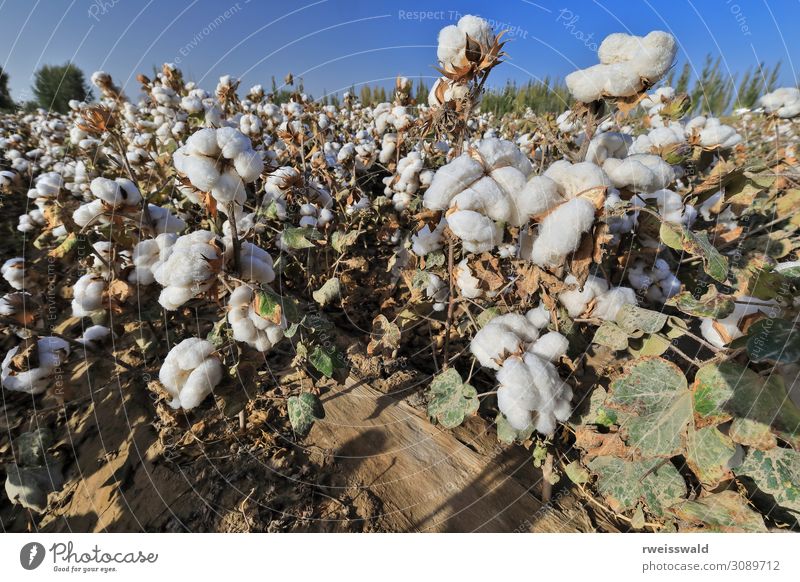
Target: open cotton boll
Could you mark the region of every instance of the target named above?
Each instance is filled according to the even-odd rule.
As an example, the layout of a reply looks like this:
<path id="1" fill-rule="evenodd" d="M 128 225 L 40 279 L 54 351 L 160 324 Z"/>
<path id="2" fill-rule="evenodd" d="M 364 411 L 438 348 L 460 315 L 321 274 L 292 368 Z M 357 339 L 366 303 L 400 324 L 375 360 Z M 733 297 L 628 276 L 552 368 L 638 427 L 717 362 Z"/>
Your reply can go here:
<path id="1" fill-rule="evenodd" d="M 148 204 L 148 211 L 151 221 L 152 228 L 156 234 L 171 233 L 177 233 L 185 229 L 187 225 L 185 221 L 171 213 L 169 209 L 153 204 Z"/>
<path id="2" fill-rule="evenodd" d="M 551 435 L 555 430 L 557 421 L 566 421 L 571 413 L 570 401 L 572 397 L 572 390 L 560 377 L 552 363 L 532 353 L 526 353 L 523 357 L 513 356 L 506 360 L 498 372 L 497 377 L 499 383 L 498 394 L 498 407 L 512 426 L 518 430 L 524 430 L 533 424 L 535 429 L 542 434 Z"/>
<path id="3" fill-rule="evenodd" d="M 722 348 L 732 341 L 744 335 L 739 325 L 743 318 L 761 311 L 768 314 L 777 308 L 774 301 L 766 302 L 750 296 L 742 296 L 737 299 L 733 312 L 724 319 L 716 320 L 709 318 L 703 318 L 701 322 L 701 333 L 706 340 L 717 348 Z"/>
<path id="4" fill-rule="evenodd" d="M 568 339 L 559 332 L 553 331 L 540 336 L 528 349 L 528 352 L 532 353 L 548 361 L 555 362 L 567 353 L 569 345 Z"/>
<path id="5" fill-rule="evenodd" d="M 691 143 L 696 143 L 702 147 L 708 149 L 725 149 L 733 147 L 742 141 L 742 138 L 733 127 L 721 123 L 719 119 L 714 117 L 698 116 L 688 122 L 685 127 L 685 134 Z"/>
<path id="6" fill-rule="evenodd" d="M 525 351 L 539 336 L 539 330 L 524 316 L 520 314 L 511 313 L 494 317 L 476 333 L 470 344 L 470 350 L 482 365 L 496 370 L 500 367 L 502 360 L 509 355 Z"/>
<path id="7" fill-rule="evenodd" d="M 276 278 L 273 269 L 273 261 L 268 252 L 249 242 L 243 242 L 241 249 L 241 275 L 243 279 L 261 283 L 270 283 Z M 232 244 L 227 246 L 232 247 Z"/>
<path id="8" fill-rule="evenodd" d="M 638 197 L 645 201 L 655 201 L 661 218 L 665 221 L 690 226 L 695 220 L 697 213 L 693 206 L 684 203 L 682 197 L 676 192 L 666 189 L 662 189 L 646 194 L 642 194 Z"/>
<path id="9" fill-rule="evenodd" d="M 786 119 L 795 117 L 800 114 L 800 90 L 796 87 L 782 87 L 764 95 L 759 98 L 759 104 L 764 108 L 766 112 L 775 114 L 780 118 Z"/>
<path id="10" fill-rule="evenodd" d="M 471 210 L 460 210 L 448 215 L 448 224 L 452 232 L 463 241 L 464 250 L 476 253 L 490 251 L 502 240 L 502 231 L 499 224 L 495 223 L 492 219 Z"/>
<path id="11" fill-rule="evenodd" d="M 578 101 L 589 102 L 608 97 L 625 97 L 634 95 L 657 81 L 667 72 L 675 58 L 677 47 L 674 37 L 666 32 L 654 31 L 643 37 L 634 36 L 623 33 L 614 33 L 605 38 L 597 51 L 600 64 L 569 74 L 565 79 L 570 92 Z"/>
<path id="12" fill-rule="evenodd" d="M 495 221 L 508 221 L 511 215 L 511 201 L 494 179 L 487 176 L 478 180 L 456 195 L 451 201 L 452 207 L 462 210 L 473 210 Z"/>
<path id="13" fill-rule="evenodd" d="M 464 66 L 468 63 L 466 53 L 467 35 L 480 45 L 483 53 L 493 44 L 494 36 L 491 26 L 485 19 L 471 15 L 465 15 L 458 21 L 457 25 L 449 25 L 440 30 L 438 37 L 437 57 L 441 67 L 451 71 Z"/>
<path id="14" fill-rule="evenodd" d="M 573 164 L 565 160 L 560 160 L 555 162 L 544 172 L 544 176 L 551 179 L 557 184 L 559 192 L 564 199 L 569 200 L 588 190 L 599 187 L 608 187 L 612 184 L 602 168 L 590 162 L 581 162 Z"/>
<path id="15" fill-rule="evenodd" d="M 111 180 L 103 177 L 99 177 L 92 180 L 90 187 L 92 194 L 98 199 L 115 208 L 138 205 L 141 201 L 141 195 L 138 189 L 132 181 L 124 178 L 118 178 Z"/>
<path id="16" fill-rule="evenodd" d="M 3 387 L 11 391 L 16 391 L 35 395 L 45 392 L 51 383 L 53 374 L 66 360 L 70 353 L 69 344 L 61 338 L 48 336 L 37 339 L 37 345 L 38 367 L 19 372 L 12 365 L 12 361 L 19 351 L 21 346 L 17 346 L 8 351 L 2 363 L 1 379 Z"/>
<path id="17" fill-rule="evenodd" d="M 433 307 L 434 311 L 443 311 L 446 306 L 445 302 L 449 295 L 449 289 L 443 280 L 438 276 L 432 273 L 428 274 L 426 289 L 426 296 L 434 302 Z"/>
<path id="18" fill-rule="evenodd" d="M 100 276 L 94 273 L 87 273 L 77 280 L 73 287 L 72 311 L 73 317 L 86 317 L 90 316 L 95 312 L 103 308 L 103 296 L 106 286 L 106 281 Z"/>
<path id="19" fill-rule="evenodd" d="M 537 238 L 534 240 L 530 256 L 532 261 L 540 266 L 556 266 L 562 264 L 566 257 L 578 248 L 582 235 L 590 229 L 594 222 L 595 208 L 591 201 L 581 198 L 575 198 L 561 205 L 546 216 L 539 226 Z"/>
<path id="20" fill-rule="evenodd" d="M 603 164 L 608 158 L 624 158 L 627 156 L 629 147 L 633 141 L 632 135 L 614 132 L 605 132 L 595 135 L 592 139 L 588 147 L 586 155 L 586 161 L 591 162 L 599 166 Z"/>
<path id="21" fill-rule="evenodd" d="M 596 296 L 596 303 L 592 311 L 592 316 L 606 321 L 614 321 L 623 305 L 637 305 L 637 299 L 634 290 L 628 287 L 616 287 Z"/>
<path id="22" fill-rule="evenodd" d="M 152 268 L 154 279 L 164 287 L 159 297 L 159 303 L 167 310 L 174 310 L 190 299 L 207 291 L 213 283 L 215 275 L 221 267 L 223 257 L 217 244 L 215 234 L 201 230 L 179 237 L 170 248 L 169 256 Z"/>
<path id="23" fill-rule="evenodd" d="M 200 404 L 212 391 L 222 378 L 222 367 L 219 358 L 214 355 L 214 345 L 207 341 L 199 338 L 188 338 L 172 348 L 166 357 L 159 373 L 159 379 L 173 399 L 170 404 L 171 408 L 189 410 Z"/>
<path id="24" fill-rule="evenodd" d="M 573 275 L 569 275 L 565 278 L 564 283 L 575 288 L 560 293 L 558 297 L 559 302 L 566 308 L 570 317 L 575 318 L 586 312 L 591 302 L 607 291 L 608 291 L 608 283 L 603 279 L 590 274 L 581 289 L 577 280 Z"/>
<path id="25" fill-rule="evenodd" d="M 139 242 L 133 249 L 132 260 L 134 267 L 128 278 L 129 282 L 144 285 L 151 285 L 155 280 L 153 274 L 153 270 L 157 268 L 161 262 L 167 258 L 171 252 L 173 246 L 178 237 L 173 233 L 164 233 L 159 235 L 156 239 L 147 239 Z"/>
<path id="26" fill-rule="evenodd" d="M 84 331 L 83 336 L 77 339 L 78 342 L 90 349 L 96 350 L 100 348 L 111 335 L 111 330 L 103 325 L 94 325 L 89 327 Z"/>
<path id="27" fill-rule="evenodd" d="M 672 272 L 667 262 L 662 259 L 657 259 L 652 267 L 648 266 L 642 259 L 638 259 L 628 270 L 628 279 L 633 288 L 644 294 L 650 301 L 661 303 L 680 292 L 681 282 Z"/>
<path id="28" fill-rule="evenodd" d="M 639 105 L 651 114 L 656 113 L 662 109 L 665 103 L 673 99 L 676 93 L 674 88 L 668 86 L 657 88 L 654 92 L 653 92 L 645 96 L 639 103 Z"/>
<path id="29" fill-rule="evenodd" d="M 448 208 L 453 197 L 465 188 L 483 176 L 484 168 L 480 163 L 465 153 L 437 170 L 430 185 L 423 198 L 424 207 L 434 210 L 444 210 Z"/>
<path id="30" fill-rule="evenodd" d="M 480 280 L 473 276 L 466 258 L 460 261 L 456 268 L 456 277 L 455 282 L 462 296 L 473 299 L 483 296 L 485 292 L 481 289 Z"/>
<path id="31" fill-rule="evenodd" d="M 549 310 L 542 304 L 530 310 L 526 314 L 526 318 L 536 329 L 543 330 L 550 324 L 551 318 Z"/>
<path id="32" fill-rule="evenodd" d="M 228 321 L 231 326 L 234 339 L 248 344 L 261 352 L 265 352 L 269 350 L 284 337 L 283 333 L 287 323 L 283 317 L 279 325 L 258 315 L 253 306 L 253 302 L 255 295 L 253 288 L 247 285 L 241 285 L 232 292 L 228 302 Z"/>
<path id="33" fill-rule="evenodd" d="M 25 261 L 22 257 L 17 257 L 6 260 L 0 268 L 0 273 L 9 285 L 13 288 L 17 290 L 34 287 L 33 282 L 26 275 Z"/>
<path id="34" fill-rule="evenodd" d="M 608 158 L 603 165 L 603 170 L 616 188 L 625 188 L 634 192 L 652 192 L 666 188 L 675 180 L 675 173 L 672 167 L 659 156 L 648 154 L 635 154 L 623 159 Z"/>

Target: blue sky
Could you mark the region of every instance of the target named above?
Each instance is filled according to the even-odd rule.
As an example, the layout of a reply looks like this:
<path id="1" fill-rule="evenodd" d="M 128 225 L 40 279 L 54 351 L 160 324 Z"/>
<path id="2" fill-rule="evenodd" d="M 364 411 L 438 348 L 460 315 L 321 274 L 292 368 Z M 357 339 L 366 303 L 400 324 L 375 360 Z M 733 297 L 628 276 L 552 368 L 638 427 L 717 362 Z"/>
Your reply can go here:
<path id="1" fill-rule="evenodd" d="M 281 80 L 288 71 L 304 79 L 306 91 L 318 96 L 365 83 L 389 83 L 397 74 L 434 78 L 436 32 L 463 14 L 479 14 L 509 29 L 508 61 L 493 72 L 493 85 L 501 85 L 508 79 L 523 81 L 533 78 L 558 77 L 596 62 L 595 48 L 606 34 L 619 31 L 642 34 L 654 29 L 670 30 L 680 43 L 679 64 L 688 60 L 699 69 L 706 54 L 723 55 L 726 70 L 732 75 L 760 62 L 784 61 L 780 83 L 796 85 L 800 66 L 800 45 L 795 28 L 800 21 L 800 4 L 797 0 L 772 2 L 740 0 L 618 0 L 588 1 L 506 0 L 490 2 L 471 0 L 388 1 L 308 0 L 293 1 L 230 0 L 0 0 L 0 65 L 10 74 L 12 95 L 17 101 L 30 98 L 31 75 L 38 66 L 73 61 L 88 74 L 99 69 L 108 71 L 131 95 L 138 93 L 137 72 L 151 73 L 154 64 L 177 61 L 185 76 L 212 90 L 223 73 L 242 78 L 244 89 L 258 82 L 268 86 L 272 75 Z"/>

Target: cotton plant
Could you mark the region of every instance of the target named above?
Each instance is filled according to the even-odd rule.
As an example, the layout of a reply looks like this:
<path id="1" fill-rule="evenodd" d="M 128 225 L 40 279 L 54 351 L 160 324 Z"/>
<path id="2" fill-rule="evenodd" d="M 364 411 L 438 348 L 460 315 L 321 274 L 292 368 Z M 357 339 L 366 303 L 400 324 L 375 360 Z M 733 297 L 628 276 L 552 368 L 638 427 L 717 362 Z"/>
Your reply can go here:
<path id="1" fill-rule="evenodd" d="M 577 318 L 585 315 L 606 321 L 614 321 L 623 305 L 637 305 L 636 292 L 632 289 L 624 286 L 610 287 L 609 283 L 603 278 L 591 275 L 581 285 L 573 275 L 568 275 L 563 282 L 570 288 L 558 294 L 558 300 L 564 307 L 570 317 Z"/>
<path id="2" fill-rule="evenodd" d="M 729 149 L 742 142 L 742 138 L 733 127 L 722 123 L 717 117 L 707 117 L 702 115 L 694 118 L 686 124 L 685 129 L 687 140 L 690 144 L 697 145 L 705 149 L 713 150 L 722 149 Z"/>
<path id="3" fill-rule="evenodd" d="M 629 282 L 634 289 L 654 303 L 663 303 L 668 299 L 680 292 L 682 284 L 679 278 L 674 274 L 669 265 L 664 259 L 659 258 L 650 266 L 642 259 L 637 259 L 627 269 L 627 277 Z"/>

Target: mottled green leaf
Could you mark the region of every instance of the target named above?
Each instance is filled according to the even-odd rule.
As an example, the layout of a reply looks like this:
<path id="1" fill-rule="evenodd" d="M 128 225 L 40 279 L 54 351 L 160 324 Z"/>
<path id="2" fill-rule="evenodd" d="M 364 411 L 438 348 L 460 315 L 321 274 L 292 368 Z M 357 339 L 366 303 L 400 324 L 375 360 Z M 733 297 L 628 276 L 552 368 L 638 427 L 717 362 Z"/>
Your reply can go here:
<path id="1" fill-rule="evenodd" d="M 350 246 L 355 243 L 361 231 L 350 231 L 346 232 L 342 231 L 336 231 L 331 236 L 331 245 L 337 252 L 342 253 Z"/>
<path id="2" fill-rule="evenodd" d="M 616 322 L 619 327 L 628 334 L 632 334 L 638 331 L 650 334 L 658 332 L 663 328 L 667 320 L 667 315 L 662 313 L 638 307 L 634 305 L 624 304 L 620 308 L 616 318 Z"/>
<path id="3" fill-rule="evenodd" d="M 712 494 L 697 500 L 681 502 L 669 508 L 669 512 L 684 521 L 688 522 L 694 526 L 702 526 L 702 531 L 713 532 L 747 532 L 762 533 L 768 531 L 761 516 L 750 508 L 745 500 L 736 491 L 724 491 L 719 493 Z"/>
<path id="4" fill-rule="evenodd" d="M 741 466 L 735 469 L 736 476 L 745 476 L 751 478 L 760 491 L 772 495 L 779 506 L 800 514 L 800 453 L 791 449 L 775 448 L 768 451 L 750 450 Z"/>
<path id="5" fill-rule="evenodd" d="M 463 382 L 457 370 L 451 368 L 433 378 L 428 395 L 428 415 L 435 420 L 445 428 L 454 428 L 460 425 L 466 417 L 476 413 L 478 409 L 479 403 L 475 388 Z"/>
<path id="6" fill-rule="evenodd" d="M 628 334 L 612 321 L 604 321 L 597 329 L 594 336 L 593 343 L 607 347 L 617 351 L 623 350 L 628 347 Z"/>
<path id="7" fill-rule="evenodd" d="M 730 473 L 728 464 L 736 449 L 732 440 L 721 432 L 714 426 L 709 426 L 698 429 L 691 427 L 688 432 L 686 442 L 686 461 L 701 483 L 708 486 L 714 487 Z"/>
<path id="8" fill-rule="evenodd" d="M 589 462 L 588 469 L 598 476 L 596 488 L 612 509 L 619 512 L 626 511 L 634 508 L 638 502 L 644 501 L 650 512 L 657 516 L 663 515 L 665 509 L 684 499 L 687 492 L 685 482 L 675 467 L 669 462 L 662 464 L 658 460 L 629 461 L 615 457 L 604 456 L 596 458 Z"/>
<path id="9" fill-rule="evenodd" d="M 336 364 L 333 357 L 335 350 L 326 349 L 320 346 L 315 346 L 313 350 L 308 357 L 309 361 L 315 369 L 329 378 L 333 377 L 334 371 Z"/>
<path id="10" fill-rule="evenodd" d="M 637 449 L 643 457 L 669 457 L 682 451 L 682 438 L 692 417 L 692 398 L 684 375 L 676 365 L 661 358 L 645 358 L 634 362 L 626 368 L 625 372 L 611 384 L 611 394 L 607 402 L 609 407 L 630 413 L 620 427 L 628 445 Z"/>
<path id="11" fill-rule="evenodd" d="M 777 446 L 777 439 L 770 429 L 769 425 L 749 419 L 743 418 L 734 418 L 729 429 L 729 435 L 734 442 L 750 447 L 762 450 L 768 450 Z"/>
<path id="12" fill-rule="evenodd" d="M 316 395 L 306 392 L 296 396 L 292 396 L 288 398 L 287 403 L 288 414 L 291 425 L 294 431 L 299 435 L 306 435 L 311 428 L 316 419 L 324 418 L 324 411 L 321 403 Z"/>
<path id="13" fill-rule="evenodd" d="M 766 378 L 759 375 L 752 370 L 734 362 L 711 363 L 698 370 L 693 387 L 694 407 L 699 420 L 703 424 L 715 424 L 735 418 L 744 418 L 766 425 L 780 438 L 796 446 L 800 437 L 800 408 L 788 397 L 786 389 L 781 378 L 773 374 Z"/>
<path id="14" fill-rule="evenodd" d="M 308 238 L 316 240 L 321 239 L 321 233 L 310 227 L 288 227 L 281 233 L 281 239 L 284 245 L 292 249 L 302 249 L 311 248 L 315 246 Z"/>
<path id="15" fill-rule="evenodd" d="M 800 334 L 792 322 L 779 319 L 766 318 L 756 322 L 748 329 L 747 351 L 751 359 L 756 362 L 767 361 L 782 363 L 792 363 L 800 360 Z"/>
<path id="16" fill-rule="evenodd" d="M 715 286 L 711 285 L 708 289 L 707 292 L 697 299 L 690 291 L 684 291 L 666 301 L 668 305 L 672 305 L 684 313 L 698 317 L 709 317 L 713 319 L 723 319 L 732 313 L 735 307 L 735 296 L 720 294 Z"/>
<path id="17" fill-rule="evenodd" d="M 723 282 L 727 279 L 729 266 L 728 259 L 722 255 L 709 240 L 706 232 L 694 232 L 681 225 L 662 221 L 661 234 L 662 241 L 669 246 L 678 250 L 682 249 L 691 254 L 700 257 L 703 263 L 704 271 L 710 276 L 718 281 Z"/>
<path id="18" fill-rule="evenodd" d="M 563 468 L 567 476 L 573 483 L 580 484 L 588 482 L 590 476 L 588 471 L 581 465 L 579 461 L 572 461 Z"/>

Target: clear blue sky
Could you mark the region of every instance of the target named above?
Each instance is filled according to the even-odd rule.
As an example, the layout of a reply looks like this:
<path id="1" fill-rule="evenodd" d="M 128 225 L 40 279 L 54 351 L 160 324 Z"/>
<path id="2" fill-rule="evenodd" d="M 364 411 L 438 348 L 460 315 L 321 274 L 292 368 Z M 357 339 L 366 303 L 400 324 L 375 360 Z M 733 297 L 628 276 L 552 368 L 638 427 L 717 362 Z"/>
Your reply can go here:
<path id="1" fill-rule="evenodd" d="M 699 69 L 706 54 L 723 55 L 725 67 L 732 75 L 760 62 L 783 61 L 781 84 L 797 85 L 800 56 L 797 27 L 800 22 L 800 2 L 794 0 L 768 2 L 752 0 L 627 0 L 579 1 L 476 0 L 388 1 L 307 0 L 278 2 L 259 0 L 0 0 L 0 65 L 9 73 L 12 96 L 19 101 L 30 98 L 31 75 L 38 66 L 73 61 L 89 75 L 99 69 L 109 71 L 131 96 L 138 93 L 137 72 L 151 73 L 154 64 L 178 61 L 186 76 L 212 91 L 222 73 L 241 77 L 243 89 L 260 82 L 268 87 L 272 74 L 281 80 L 287 71 L 303 77 L 306 90 L 318 97 L 354 85 L 389 81 L 397 75 L 434 77 L 437 31 L 463 14 L 478 14 L 510 28 L 509 60 L 493 72 L 493 85 L 500 85 L 510 78 L 521 82 L 531 78 L 558 77 L 596 62 L 595 49 L 605 35 L 618 31 L 642 34 L 654 29 L 670 30 L 680 41 L 679 63 L 688 60 Z M 429 11 L 427 20 L 415 18 L 415 11 Z"/>

